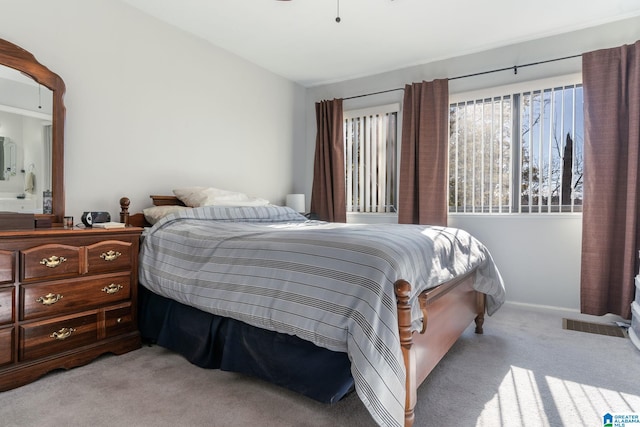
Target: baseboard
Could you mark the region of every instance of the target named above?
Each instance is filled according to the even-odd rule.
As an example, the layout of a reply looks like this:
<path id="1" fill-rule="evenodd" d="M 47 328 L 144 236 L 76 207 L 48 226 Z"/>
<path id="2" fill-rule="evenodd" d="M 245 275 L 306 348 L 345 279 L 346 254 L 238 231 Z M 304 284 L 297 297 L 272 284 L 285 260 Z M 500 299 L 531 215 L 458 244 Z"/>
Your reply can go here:
<path id="1" fill-rule="evenodd" d="M 504 304 L 514 307 L 520 307 L 537 310 L 546 311 L 554 311 L 560 314 L 571 315 L 580 319 L 604 322 L 615 322 L 619 321 L 628 322 L 630 319 L 623 319 L 621 316 L 613 314 L 607 314 L 600 316 L 585 314 L 581 313 L 579 309 L 554 306 L 535 304 L 510 301 L 505 301 Z"/>
<path id="2" fill-rule="evenodd" d="M 580 313 L 578 309 L 572 308 L 563 307 L 547 305 L 528 303 L 512 301 L 505 301 L 504 305 L 516 306 L 530 308 L 535 309 L 550 310 L 568 312 Z"/>

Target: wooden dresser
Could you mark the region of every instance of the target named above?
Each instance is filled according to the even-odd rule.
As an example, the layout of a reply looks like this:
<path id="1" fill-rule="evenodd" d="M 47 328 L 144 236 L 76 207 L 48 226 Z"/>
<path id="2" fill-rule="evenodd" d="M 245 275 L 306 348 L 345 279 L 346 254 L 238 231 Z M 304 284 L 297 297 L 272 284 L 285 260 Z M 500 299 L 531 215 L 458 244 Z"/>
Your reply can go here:
<path id="1" fill-rule="evenodd" d="M 122 354 L 140 347 L 140 337 L 137 328 L 137 261 L 141 228 L 129 227 L 120 229 L 69 229 L 55 228 L 43 230 L 0 231 L 0 391 L 17 387 L 33 381 L 49 371 L 60 368 L 67 369 L 87 363 L 105 352 Z"/>

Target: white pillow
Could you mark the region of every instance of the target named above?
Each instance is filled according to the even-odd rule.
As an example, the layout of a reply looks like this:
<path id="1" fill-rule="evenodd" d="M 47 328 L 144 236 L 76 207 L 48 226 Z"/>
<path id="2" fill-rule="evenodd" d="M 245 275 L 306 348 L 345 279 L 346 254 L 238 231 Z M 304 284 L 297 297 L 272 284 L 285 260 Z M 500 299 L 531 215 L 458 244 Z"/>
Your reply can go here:
<path id="1" fill-rule="evenodd" d="M 202 197 L 200 200 L 200 206 L 205 206 L 214 205 L 216 200 L 232 202 L 235 201 L 244 201 L 250 199 L 247 195 L 243 193 L 224 190 L 219 189 L 215 188 L 207 188 L 200 193 Z"/>
<path id="2" fill-rule="evenodd" d="M 191 207 L 212 206 L 261 206 L 268 205 L 270 201 L 263 199 L 254 197 L 250 197 L 243 193 L 209 187 L 190 187 L 186 188 L 173 190 L 174 194 L 179 199 L 186 205 Z"/>
<path id="3" fill-rule="evenodd" d="M 206 187 L 188 187 L 184 188 L 174 189 L 173 192 L 176 197 L 187 206 L 192 207 L 197 207 L 201 205 L 199 204 L 204 197 L 202 192 L 208 188 Z"/>
<path id="4" fill-rule="evenodd" d="M 171 205 L 164 206 L 156 206 L 143 209 L 143 213 L 147 221 L 152 225 L 154 224 L 162 218 L 168 215 L 181 210 L 188 209 L 190 208 L 185 206 Z"/>
<path id="5" fill-rule="evenodd" d="M 231 200 L 223 198 L 222 199 L 218 198 L 214 199 L 210 204 L 212 206 L 233 206 L 237 207 L 250 206 L 265 206 L 270 205 L 270 201 L 260 198 L 251 197 L 244 200 Z"/>

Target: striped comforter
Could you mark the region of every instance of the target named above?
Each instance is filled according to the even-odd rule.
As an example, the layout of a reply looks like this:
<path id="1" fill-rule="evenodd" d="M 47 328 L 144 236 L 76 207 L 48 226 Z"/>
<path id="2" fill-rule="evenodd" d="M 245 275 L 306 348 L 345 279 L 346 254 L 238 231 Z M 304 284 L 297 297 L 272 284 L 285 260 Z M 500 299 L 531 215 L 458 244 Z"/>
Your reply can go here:
<path id="1" fill-rule="evenodd" d="M 382 426 L 402 426 L 404 422 L 405 374 L 397 324 L 394 282 L 402 278 L 412 284 L 413 300 L 422 291 L 479 267 L 475 287 L 488 295 L 488 313 L 492 314 L 505 300 L 502 280 L 486 248 L 469 234 L 459 229 L 398 224 L 372 225 L 339 224 L 312 221 L 286 207 L 268 206 L 239 208 L 207 207 L 185 210 L 162 219 L 147 232 L 142 245 L 140 263 L 140 282 L 155 293 L 208 312 L 229 317 L 266 329 L 294 335 L 328 349 L 349 353 L 357 393 L 377 423 Z M 416 302 L 414 314 L 414 326 L 419 329 L 421 313 Z"/>

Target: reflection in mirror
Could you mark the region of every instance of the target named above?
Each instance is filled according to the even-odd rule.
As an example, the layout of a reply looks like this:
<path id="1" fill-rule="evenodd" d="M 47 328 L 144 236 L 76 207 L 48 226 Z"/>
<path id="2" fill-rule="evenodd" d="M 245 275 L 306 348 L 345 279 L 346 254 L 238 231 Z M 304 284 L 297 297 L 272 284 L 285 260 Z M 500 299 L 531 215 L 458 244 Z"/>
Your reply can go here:
<path id="1" fill-rule="evenodd" d="M 9 180 L 11 176 L 15 176 L 17 167 L 17 159 L 16 144 L 10 141 L 10 139 L 6 137 L 0 136 L 0 180 Z"/>
<path id="2" fill-rule="evenodd" d="M 0 65 L 0 148 L 0 211 L 16 211 L 34 213 L 43 213 L 42 192 L 51 189 L 51 125 L 52 91 L 43 87 L 30 78 L 13 69 Z"/>
<path id="3" fill-rule="evenodd" d="M 0 39 L 0 211 L 31 212 L 45 222 L 61 224 L 64 213 L 64 171 L 63 167 L 64 137 L 64 119 L 65 111 L 63 101 L 65 86 L 61 78 L 38 62 L 31 53 L 5 40 Z M 52 194 L 52 214 L 43 214 L 43 195 L 45 191 Z"/>

